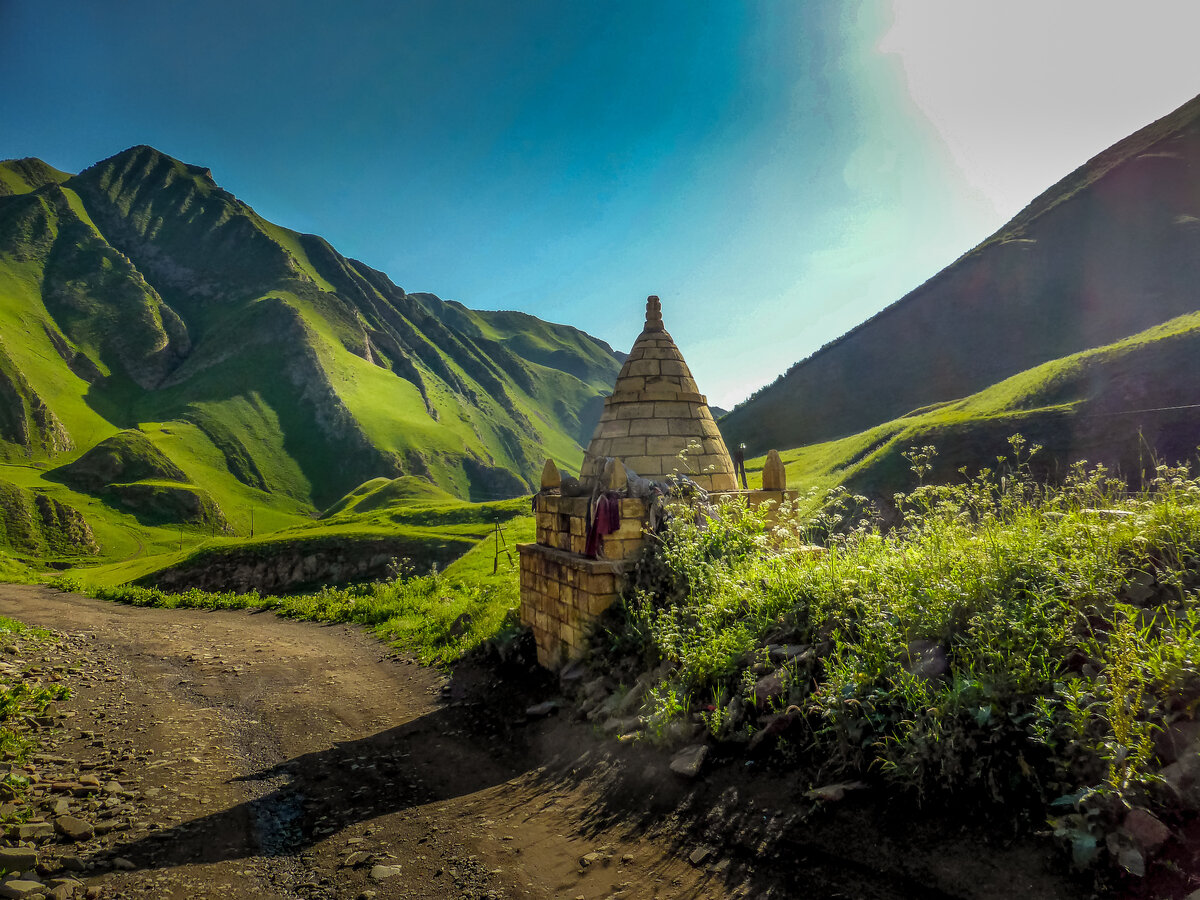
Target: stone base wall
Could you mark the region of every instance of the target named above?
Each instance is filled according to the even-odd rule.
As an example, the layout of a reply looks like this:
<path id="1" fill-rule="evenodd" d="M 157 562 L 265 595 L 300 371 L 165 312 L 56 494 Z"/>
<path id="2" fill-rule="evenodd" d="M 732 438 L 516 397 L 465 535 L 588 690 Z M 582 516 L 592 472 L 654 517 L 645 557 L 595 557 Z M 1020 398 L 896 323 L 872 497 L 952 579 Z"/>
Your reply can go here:
<path id="1" fill-rule="evenodd" d="M 586 626 L 616 601 L 624 584 L 624 578 L 632 562 L 590 559 L 574 553 L 536 544 L 518 545 L 520 557 L 521 621 L 531 627 L 536 640 L 538 660 L 543 667 L 554 669 L 583 653 Z"/>
<path id="2" fill-rule="evenodd" d="M 536 498 L 536 541 L 539 545 L 582 555 L 585 549 L 588 497 L 565 497 L 553 494 L 539 494 Z M 619 530 L 602 538 L 599 556 L 611 560 L 623 560 L 637 554 L 644 540 L 642 529 L 649 512 L 645 502 L 638 498 L 623 498 L 621 502 Z"/>

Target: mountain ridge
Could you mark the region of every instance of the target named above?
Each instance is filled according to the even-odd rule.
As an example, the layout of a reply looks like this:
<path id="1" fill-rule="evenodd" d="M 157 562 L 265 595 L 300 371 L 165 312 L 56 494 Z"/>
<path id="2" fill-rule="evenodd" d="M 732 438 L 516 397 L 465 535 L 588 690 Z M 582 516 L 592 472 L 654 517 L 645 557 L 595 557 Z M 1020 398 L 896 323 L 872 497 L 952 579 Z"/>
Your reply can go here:
<path id="1" fill-rule="evenodd" d="M 846 436 L 928 404 L 955 399 L 1038 363 L 1111 342 L 1200 307 L 1192 286 L 1200 276 L 1200 103 L 1198 97 L 1100 153 L 1033 200 L 1014 219 L 918 287 L 794 366 L 720 421 L 729 441 L 746 441 L 753 454 Z"/>
<path id="2" fill-rule="evenodd" d="M 141 430 L 183 469 L 205 468 L 244 504 L 260 494 L 288 496 L 319 509 L 371 478 L 416 476 L 462 498 L 487 499 L 529 491 L 548 451 L 570 466 L 593 424 L 580 412 L 598 404 L 621 364 L 618 353 L 585 333 L 517 313 L 483 313 L 427 295 L 408 295 L 385 274 L 339 254 L 325 239 L 272 224 L 215 182 L 210 171 L 139 144 L 69 176 L 35 159 L 0 162 L 0 176 L 9 191 L 0 196 L 0 332 L 12 351 L 11 368 L 25 378 L 0 387 L 0 457 L 63 460 L 122 430 Z M 28 424 L 41 409 L 56 417 L 36 437 Z"/>

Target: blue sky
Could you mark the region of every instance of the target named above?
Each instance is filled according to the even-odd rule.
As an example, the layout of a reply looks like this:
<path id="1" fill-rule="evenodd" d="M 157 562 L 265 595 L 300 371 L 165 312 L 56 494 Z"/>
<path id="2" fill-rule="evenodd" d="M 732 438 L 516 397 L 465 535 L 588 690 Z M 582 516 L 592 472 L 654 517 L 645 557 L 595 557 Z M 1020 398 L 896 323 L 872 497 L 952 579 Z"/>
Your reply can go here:
<path id="1" fill-rule="evenodd" d="M 646 294 L 662 296 L 665 320 L 711 402 L 730 406 L 792 364 L 910 290 L 996 229 L 1043 189 L 1106 146 L 1200 93 L 1200 57 L 1191 46 L 1200 27 L 1200 4 L 1189 2 L 901 0 L 855 3 L 765 2 L 365 2 L 215 0 L 201 4 L 0 1 L 0 158 L 36 156 L 71 172 L 142 142 L 212 170 L 217 180 L 274 222 L 325 236 L 340 251 L 382 270 L 407 290 L 433 292 L 478 308 L 511 308 L 574 324 L 626 350 L 638 334 Z"/>

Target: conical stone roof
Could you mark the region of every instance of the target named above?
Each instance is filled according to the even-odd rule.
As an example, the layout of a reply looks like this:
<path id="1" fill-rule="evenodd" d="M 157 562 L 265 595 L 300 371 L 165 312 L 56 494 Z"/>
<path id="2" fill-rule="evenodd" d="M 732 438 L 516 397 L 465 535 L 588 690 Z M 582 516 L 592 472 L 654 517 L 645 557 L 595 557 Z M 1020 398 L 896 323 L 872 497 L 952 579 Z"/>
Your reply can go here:
<path id="1" fill-rule="evenodd" d="M 599 477 L 606 457 L 617 457 L 638 476 L 660 481 L 675 473 L 686 475 L 708 491 L 736 490 L 733 463 L 704 397 L 699 391 L 686 363 L 663 324 L 659 298 L 651 295 L 647 302 L 646 322 L 618 376 L 611 396 L 606 399 L 602 415 L 586 452 L 581 477 Z M 693 443 L 699 444 L 681 460 L 679 454 Z"/>

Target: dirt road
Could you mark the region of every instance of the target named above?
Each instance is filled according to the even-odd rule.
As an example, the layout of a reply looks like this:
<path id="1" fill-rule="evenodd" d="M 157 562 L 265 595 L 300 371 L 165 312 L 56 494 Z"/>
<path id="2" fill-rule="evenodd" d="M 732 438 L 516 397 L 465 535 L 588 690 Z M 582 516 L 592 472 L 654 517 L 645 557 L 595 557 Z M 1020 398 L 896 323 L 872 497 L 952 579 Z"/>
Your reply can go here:
<path id="1" fill-rule="evenodd" d="M 564 716 L 527 720 L 526 706 L 553 693 L 554 683 L 502 676 L 486 666 L 460 665 L 452 679 L 401 659 L 357 628 L 294 622 L 261 612 L 136 609 L 36 587 L 0 585 L 0 613 L 60 632 L 58 642 L 34 646 L 44 672 L 61 665 L 74 692 L 61 722 L 45 735 L 47 751 L 36 762 L 43 785 L 93 772 L 108 793 L 87 808 L 104 819 L 93 838 L 63 848 L 61 861 L 101 897 L 232 898 L 437 898 L 538 898 L 648 900 L 816 897 L 947 900 L 1086 896 L 1045 841 L 997 831 L 971 809 L 952 821 L 871 791 L 857 791 L 832 806 L 805 800 L 806 784 L 777 770 L 759 776 L 751 759 L 719 759 L 699 781 L 682 780 L 667 769 L 668 754 L 599 737 L 589 725 Z"/>
<path id="2" fill-rule="evenodd" d="M 599 822 L 585 782 L 569 779 L 548 783 L 545 766 L 563 748 L 546 745 L 561 726 L 553 721 L 524 724 L 510 709 L 487 709 L 488 684 L 447 685 L 438 673 L 391 656 L 386 647 L 354 628 L 297 623 L 254 612 L 133 609 L 40 587 L 0 586 L 0 613 L 67 635 L 53 652 L 81 667 L 70 679 L 76 697 L 65 705 L 77 713 L 53 750 L 60 757 L 85 762 L 94 757 L 122 760 L 121 782 L 139 806 L 133 828 L 75 848 L 85 860 L 94 855 L 88 875 L 111 897 L 557 898 L 726 896 L 717 876 L 683 858 L 670 840 Z M 128 860 L 134 869 L 109 871 L 113 859 Z"/>

